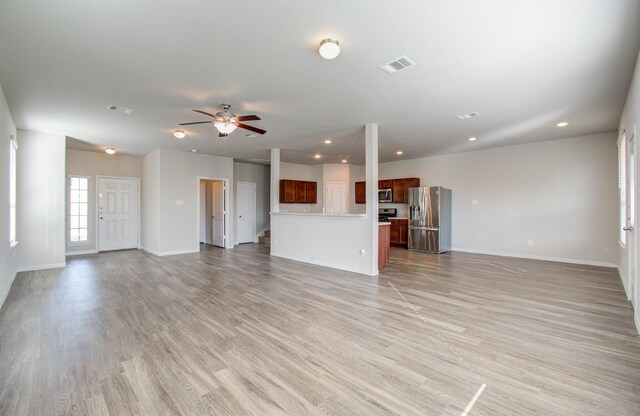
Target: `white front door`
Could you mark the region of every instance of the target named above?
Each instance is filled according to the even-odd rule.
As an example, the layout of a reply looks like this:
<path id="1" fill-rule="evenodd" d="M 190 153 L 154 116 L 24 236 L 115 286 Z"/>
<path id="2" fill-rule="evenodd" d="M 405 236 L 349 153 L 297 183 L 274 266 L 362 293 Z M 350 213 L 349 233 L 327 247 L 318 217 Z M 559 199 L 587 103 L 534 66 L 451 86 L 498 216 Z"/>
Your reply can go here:
<path id="1" fill-rule="evenodd" d="M 237 213 L 237 227 L 238 231 L 237 242 L 238 244 L 245 243 L 251 243 L 255 242 L 256 233 L 255 226 L 256 183 L 238 182 L 237 187 L 237 203 L 236 207 Z"/>
<path id="2" fill-rule="evenodd" d="M 214 181 L 212 187 L 212 241 L 212 245 L 225 248 L 224 220 L 225 218 L 224 194 L 225 190 L 223 181 Z"/>
<path id="3" fill-rule="evenodd" d="M 328 213 L 347 213 L 347 183 L 341 182 L 327 182 L 326 190 L 325 195 L 325 211 Z"/>
<path id="4" fill-rule="evenodd" d="M 199 218 L 200 222 L 199 233 L 200 237 L 199 238 L 200 243 L 204 243 L 207 242 L 206 235 L 206 184 L 204 181 L 200 181 L 200 214 Z"/>
<path id="5" fill-rule="evenodd" d="M 109 178 L 98 177 L 98 184 L 98 251 L 103 251 L 134 248 L 138 248 L 139 218 L 139 181 L 135 179 Z"/>
<path id="6" fill-rule="evenodd" d="M 625 229 L 627 232 L 627 247 L 629 283 L 630 283 L 629 289 L 630 299 L 635 308 L 638 304 L 638 287 L 637 264 L 636 241 L 636 171 L 635 140 L 635 134 L 632 134 L 626 146 L 627 154 L 627 223 Z"/>

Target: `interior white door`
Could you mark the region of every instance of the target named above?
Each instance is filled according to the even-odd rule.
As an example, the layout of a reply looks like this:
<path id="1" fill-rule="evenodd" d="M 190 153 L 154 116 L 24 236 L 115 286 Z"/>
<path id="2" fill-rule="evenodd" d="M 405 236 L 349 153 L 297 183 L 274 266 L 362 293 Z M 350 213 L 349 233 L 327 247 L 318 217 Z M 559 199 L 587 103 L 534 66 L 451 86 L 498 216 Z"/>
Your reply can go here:
<path id="1" fill-rule="evenodd" d="M 253 243 L 256 237 L 255 222 L 255 215 L 256 183 L 238 182 L 237 187 L 237 203 L 236 207 L 237 213 L 237 227 L 238 231 L 237 242 L 238 244 L 245 243 Z"/>
<path id="2" fill-rule="evenodd" d="M 137 248 L 139 239 L 139 182 L 135 179 L 109 178 L 99 177 L 98 182 L 98 250 L 102 251 Z"/>
<path id="3" fill-rule="evenodd" d="M 225 190 L 223 181 L 214 181 L 212 187 L 213 191 L 212 196 L 212 244 L 219 247 L 225 247 L 225 215 L 224 194 Z"/>
<path id="4" fill-rule="evenodd" d="M 347 213 L 347 198 L 348 192 L 347 183 L 343 182 L 327 182 L 325 197 L 325 211 L 328 213 Z"/>
<path id="5" fill-rule="evenodd" d="M 629 291 L 632 304 L 637 307 L 639 298 L 638 287 L 636 241 L 636 190 L 637 186 L 636 181 L 636 177 L 635 134 L 632 134 L 626 146 L 627 152 L 627 223 L 625 229 L 627 232 L 627 249 L 629 281 L 630 284 Z"/>
<path id="6" fill-rule="evenodd" d="M 199 233 L 200 237 L 199 238 L 200 243 L 206 243 L 206 184 L 203 180 L 200 183 L 200 209 L 199 220 L 200 224 Z"/>

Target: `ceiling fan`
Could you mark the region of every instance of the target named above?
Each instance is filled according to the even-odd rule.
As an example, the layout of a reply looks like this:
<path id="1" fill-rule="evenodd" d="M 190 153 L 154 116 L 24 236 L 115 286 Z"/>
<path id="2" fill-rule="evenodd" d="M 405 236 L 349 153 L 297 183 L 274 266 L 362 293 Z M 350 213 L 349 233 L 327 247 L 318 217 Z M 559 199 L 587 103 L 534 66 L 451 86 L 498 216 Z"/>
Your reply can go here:
<path id="1" fill-rule="evenodd" d="M 219 132 L 219 137 L 226 137 L 238 127 L 252 131 L 259 134 L 265 134 L 266 130 L 261 129 L 241 123 L 242 121 L 261 120 L 261 118 L 255 115 L 238 116 L 228 111 L 231 106 L 223 103 L 220 107 L 224 110 L 214 114 L 204 111 L 195 109 L 192 111 L 212 117 L 215 120 L 183 123 L 180 123 L 181 126 L 199 124 L 213 124 Z"/>

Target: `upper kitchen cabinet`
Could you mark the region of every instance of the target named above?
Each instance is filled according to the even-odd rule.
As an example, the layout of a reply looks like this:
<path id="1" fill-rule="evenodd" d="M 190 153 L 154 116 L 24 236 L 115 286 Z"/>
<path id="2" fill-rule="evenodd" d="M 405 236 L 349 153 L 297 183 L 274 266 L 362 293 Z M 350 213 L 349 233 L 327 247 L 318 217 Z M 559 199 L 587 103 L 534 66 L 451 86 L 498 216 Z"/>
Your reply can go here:
<path id="1" fill-rule="evenodd" d="M 306 183 L 305 181 L 306 195 L 306 203 L 312 204 L 316 204 L 317 202 L 317 183 L 315 182 L 311 182 L 307 181 Z"/>
<path id="2" fill-rule="evenodd" d="M 280 182 L 280 190 L 279 203 L 300 203 L 313 204 L 317 203 L 317 183 L 315 182 L 282 179 Z"/>
<path id="3" fill-rule="evenodd" d="M 358 204 L 362 204 L 366 203 L 366 182 L 362 181 L 358 181 L 360 182 L 355 182 L 355 203 Z"/>
<path id="4" fill-rule="evenodd" d="M 420 179 L 418 178 L 405 178 L 404 181 L 404 201 L 402 202 L 408 202 L 408 194 L 409 194 L 408 190 L 409 188 L 420 187 Z"/>
<path id="5" fill-rule="evenodd" d="M 378 183 L 378 189 L 393 189 L 393 180 L 379 180 Z"/>
<path id="6" fill-rule="evenodd" d="M 404 179 L 395 179 L 389 182 L 392 182 L 392 197 L 393 203 L 401 203 L 405 202 L 405 190 Z"/>

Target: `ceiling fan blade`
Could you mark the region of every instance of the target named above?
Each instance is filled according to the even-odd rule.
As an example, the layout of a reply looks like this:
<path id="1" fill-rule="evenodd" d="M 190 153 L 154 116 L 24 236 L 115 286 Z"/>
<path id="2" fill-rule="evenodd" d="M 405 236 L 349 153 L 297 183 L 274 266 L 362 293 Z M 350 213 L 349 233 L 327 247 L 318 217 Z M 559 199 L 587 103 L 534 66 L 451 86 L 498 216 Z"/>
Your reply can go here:
<path id="1" fill-rule="evenodd" d="M 259 134 L 265 134 L 266 132 L 266 130 L 260 129 L 252 126 L 246 125 L 242 123 L 238 123 L 238 127 L 252 131 Z"/>
<path id="2" fill-rule="evenodd" d="M 226 133 L 219 133 L 219 137 L 226 137 L 229 135 Z"/>
<path id="3" fill-rule="evenodd" d="M 207 115 L 214 118 L 216 117 L 215 115 L 201 110 L 197 110 L 195 109 L 192 111 L 196 112 L 206 115 Z"/>
<path id="4" fill-rule="evenodd" d="M 212 121 L 203 121 L 201 122 L 196 122 L 180 123 L 179 125 L 185 125 L 202 124 L 210 124 L 214 122 Z"/>
<path id="5" fill-rule="evenodd" d="M 239 121 L 248 121 L 261 120 L 261 118 L 255 115 L 248 115 L 244 116 L 238 116 L 237 119 Z"/>

